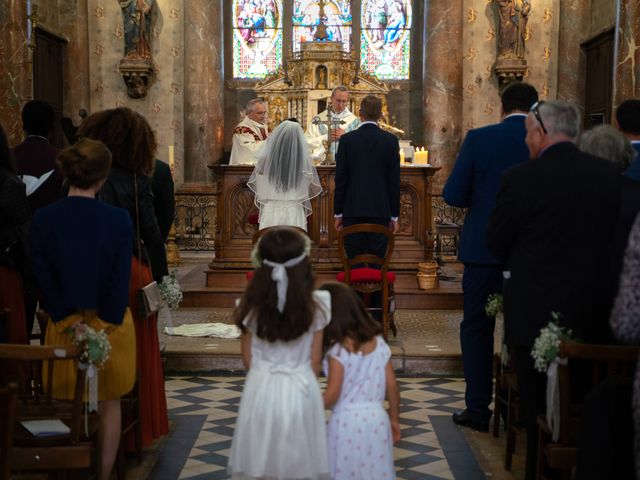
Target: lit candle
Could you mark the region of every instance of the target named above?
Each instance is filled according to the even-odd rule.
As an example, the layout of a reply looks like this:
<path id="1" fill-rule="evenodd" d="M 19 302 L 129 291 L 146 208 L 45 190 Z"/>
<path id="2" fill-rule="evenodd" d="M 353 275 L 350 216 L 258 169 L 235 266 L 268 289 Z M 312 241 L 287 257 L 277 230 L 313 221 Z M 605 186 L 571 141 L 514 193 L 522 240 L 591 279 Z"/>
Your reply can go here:
<path id="1" fill-rule="evenodd" d="M 168 149 L 169 157 L 169 162 L 170 170 L 173 177 L 174 174 L 174 145 L 169 145 Z"/>
<path id="2" fill-rule="evenodd" d="M 401 148 L 399 152 L 400 156 L 400 165 L 404 165 L 405 163 L 405 153 L 403 149 Z"/>
<path id="3" fill-rule="evenodd" d="M 429 154 L 428 150 L 425 150 L 425 165 L 428 165 L 429 163 L 429 159 L 428 161 Z"/>

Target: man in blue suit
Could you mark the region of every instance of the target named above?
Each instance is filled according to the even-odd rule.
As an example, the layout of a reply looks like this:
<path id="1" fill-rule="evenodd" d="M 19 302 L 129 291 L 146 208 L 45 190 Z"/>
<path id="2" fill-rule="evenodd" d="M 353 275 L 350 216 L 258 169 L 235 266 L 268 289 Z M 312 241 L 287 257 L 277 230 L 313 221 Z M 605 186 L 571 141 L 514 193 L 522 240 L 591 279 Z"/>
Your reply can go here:
<path id="1" fill-rule="evenodd" d="M 451 205 L 468 209 L 462 230 L 459 248 L 459 260 L 464 263 L 464 273 L 462 282 L 464 314 L 460 329 L 460 337 L 466 388 L 465 397 L 466 409 L 462 412 L 453 414 L 453 422 L 482 432 L 487 432 L 491 415 L 489 407 L 492 397 L 492 367 L 495 318 L 486 316 L 485 307 L 488 296 L 502 291 L 502 265 L 488 250 L 485 239 L 485 234 L 490 214 L 494 207 L 502 173 L 506 170 L 529 159 L 529 152 L 525 142 L 526 131 L 525 122 L 528 111 L 538 98 L 535 88 L 525 83 L 518 82 L 508 86 L 501 95 L 503 122 L 468 131 L 452 172 L 443 190 L 444 200 Z"/>
<path id="2" fill-rule="evenodd" d="M 621 130 L 629 140 L 637 153 L 630 165 L 624 173 L 628 177 L 640 183 L 640 99 L 630 99 L 621 103 L 616 110 L 616 119 L 619 130 Z"/>

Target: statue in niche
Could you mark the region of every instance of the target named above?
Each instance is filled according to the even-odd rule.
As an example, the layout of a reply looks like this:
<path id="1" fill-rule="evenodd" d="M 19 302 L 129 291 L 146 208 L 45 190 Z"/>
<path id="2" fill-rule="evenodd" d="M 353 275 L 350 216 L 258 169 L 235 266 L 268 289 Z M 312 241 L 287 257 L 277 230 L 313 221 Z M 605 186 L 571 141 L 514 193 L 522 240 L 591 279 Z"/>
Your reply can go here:
<path id="1" fill-rule="evenodd" d="M 525 55 L 525 45 L 526 27 L 531 7 L 530 0 L 497 0 L 500 20 L 499 24 L 498 51 L 498 58 L 507 58 L 524 59 Z"/>
<path id="2" fill-rule="evenodd" d="M 146 96 L 148 86 L 153 70 L 151 46 L 152 16 L 156 0 L 119 0 L 119 4 L 122 10 L 125 36 L 125 47 L 124 56 L 120 62 L 119 69 L 127 88 L 127 93 L 129 97 L 138 99 Z"/>
<path id="3" fill-rule="evenodd" d="M 151 59 L 151 28 L 153 8 L 155 4 L 155 0 L 120 0 L 119 3 L 122 10 L 125 36 L 125 58 L 130 59 Z"/>
<path id="4" fill-rule="evenodd" d="M 327 68 L 324 66 L 318 66 L 316 70 L 316 84 L 315 88 L 318 89 L 327 89 Z"/>

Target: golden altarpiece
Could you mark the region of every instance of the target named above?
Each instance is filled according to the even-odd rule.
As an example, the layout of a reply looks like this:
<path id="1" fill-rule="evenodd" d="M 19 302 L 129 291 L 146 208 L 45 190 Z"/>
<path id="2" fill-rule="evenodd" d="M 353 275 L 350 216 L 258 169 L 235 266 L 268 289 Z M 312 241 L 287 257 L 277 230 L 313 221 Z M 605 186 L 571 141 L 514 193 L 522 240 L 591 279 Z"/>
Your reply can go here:
<path id="1" fill-rule="evenodd" d="M 372 94 L 381 97 L 385 112 L 389 87 L 375 78 L 357 73 L 353 55 L 342 51 L 340 43 L 326 42 L 309 42 L 289 57 L 287 72 L 279 72 L 260 82 L 256 88 L 256 95 L 266 100 L 271 128 L 288 117 L 295 117 L 306 127 L 318 113 L 324 109 L 332 89 L 339 85 L 346 85 L 350 91 L 350 109 L 357 114 L 359 103 L 364 96 Z M 216 165 L 211 167 L 217 176 L 215 192 L 217 208 L 214 245 L 215 255 L 207 270 L 206 294 L 216 296 L 215 304 L 219 306 L 232 306 L 234 300 L 246 285 L 245 273 L 251 268 L 250 257 L 253 236 L 258 226 L 251 222 L 256 212 L 253 194 L 246 184 L 253 168 L 249 166 Z M 408 290 L 417 291 L 416 277 L 417 263 L 432 260 L 434 239 L 432 222 L 431 179 L 438 168 L 427 166 L 404 166 L 401 171 L 401 195 L 400 230 L 396 237 L 395 249 L 390 268 L 397 273 L 396 291 Z M 317 166 L 323 192 L 312 200 L 312 214 L 308 219 L 307 229 L 313 242 L 312 257 L 315 271 L 320 280 L 334 279 L 341 266 L 337 248 L 337 234 L 333 225 L 334 166 Z M 398 295 L 398 306 L 406 308 L 424 306 L 419 295 Z"/>

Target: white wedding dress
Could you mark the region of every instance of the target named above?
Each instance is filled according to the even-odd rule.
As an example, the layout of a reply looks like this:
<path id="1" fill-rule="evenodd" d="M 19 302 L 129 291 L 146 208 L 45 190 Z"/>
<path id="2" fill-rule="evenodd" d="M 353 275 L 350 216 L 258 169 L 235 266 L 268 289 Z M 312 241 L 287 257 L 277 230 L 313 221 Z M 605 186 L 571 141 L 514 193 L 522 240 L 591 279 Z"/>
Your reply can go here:
<path id="1" fill-rule="evenodd" d="M 229 457 L 228 472 L 233 479 L 328 480 L 329 476 L 323 401 L 318 381 L 311 367 L 311 347 L 313 334 L 327 325 L 330 319 L 330 294 L 325 291 L 315 291 L 314 296 L 318 305 L 314 321 L 308 331 L 298 338 L 289 342 L 269 342 L 255 336 L 255 325 L 248 316 L 243 322 L 252 334 L 251 342 L 251 367 L 247 375 Z"/>

